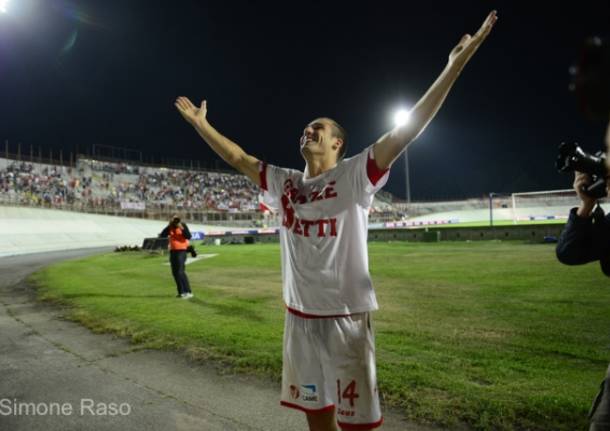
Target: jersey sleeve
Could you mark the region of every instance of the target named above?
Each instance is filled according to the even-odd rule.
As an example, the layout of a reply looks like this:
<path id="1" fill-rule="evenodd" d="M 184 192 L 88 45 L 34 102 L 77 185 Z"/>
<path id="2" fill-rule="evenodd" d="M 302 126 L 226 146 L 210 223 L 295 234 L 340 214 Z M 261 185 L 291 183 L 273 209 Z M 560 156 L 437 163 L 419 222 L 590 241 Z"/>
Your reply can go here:
<path id="1" fill-rule="evenodd" d="M 350 180 L 353 186 L 354 197 L 357 202 L 364 207 L 371 207 L 375 193 L 381 189 L 386 183 L 389 177 L 389 169 L 382 170 L 378 168 L 374 158 L 373 146 L 369 146 L 359 154 L 346 161 L 350 166 L 348 167 L 349 171 Z"/>
<path id="2" fill-rule="evenodd" d="M 292 172 L 292 170 L 287 169 L 268 164 L 264 162 L 259 163 L 260 186 L 263 191 L 262 203 L 267 206 L 274 209 L 280 208 L 280 201 L 283 193 L 284 185 L 289 178 Z"/>

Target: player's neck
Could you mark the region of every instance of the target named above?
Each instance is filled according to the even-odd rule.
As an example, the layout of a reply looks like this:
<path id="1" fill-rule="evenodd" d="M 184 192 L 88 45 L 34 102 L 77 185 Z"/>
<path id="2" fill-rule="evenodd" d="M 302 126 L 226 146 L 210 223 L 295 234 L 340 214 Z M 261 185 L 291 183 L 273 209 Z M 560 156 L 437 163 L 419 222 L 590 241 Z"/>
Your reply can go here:
<path id="1" fill-rule="evenodd" d="M 313 157 L 306 159 L 306 170 L 308 178 L 313 178 L 318 176 L 332 169 L 336 166 L 337 162 L 334 157 L 330 158 L 320 158 Z"/>

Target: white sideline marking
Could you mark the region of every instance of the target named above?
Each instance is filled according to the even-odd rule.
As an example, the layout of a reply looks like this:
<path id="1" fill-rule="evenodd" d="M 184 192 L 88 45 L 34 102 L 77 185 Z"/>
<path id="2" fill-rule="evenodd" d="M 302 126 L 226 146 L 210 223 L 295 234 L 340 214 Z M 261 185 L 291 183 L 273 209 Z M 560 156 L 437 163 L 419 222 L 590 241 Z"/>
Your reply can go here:
<path id="1" fill-rule="evenodd" d="M 195 258 L 187 257 L 187 259 L 185 263 L 185 265 L 198 261 L 198 260 L 207 259 L 217 256 L 219 254 L 197 254 L 199 255 Z M 168 266 L 170 265 L 169 261 L 162 264 Z"/>

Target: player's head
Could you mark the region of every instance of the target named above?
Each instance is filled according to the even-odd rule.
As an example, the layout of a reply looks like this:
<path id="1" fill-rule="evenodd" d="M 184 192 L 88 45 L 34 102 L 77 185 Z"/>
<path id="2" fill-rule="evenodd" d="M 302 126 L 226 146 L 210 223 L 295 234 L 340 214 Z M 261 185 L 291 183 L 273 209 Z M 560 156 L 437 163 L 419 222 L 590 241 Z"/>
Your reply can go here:
<path id="1" fill-rule="evenodd" d="M 347 146 L 347 134 L 344 128 L 335 121 L 329 118 L 322 117 L 314 120 L 307 125 L 303 131 L 303 134 L 300 140 L 300 144 L 301 152 L 306 159 L 309 157 L 334 157 L 337 162 L 345 157 Z"/>
<path id="2" fill-rule="evenodd" d="M 174 226 L 178 226 L 179 225 L 181 220 L 179 216 L 176 214 L 175 214 L 171 217 L 170 221 L 170 225 Z"/>

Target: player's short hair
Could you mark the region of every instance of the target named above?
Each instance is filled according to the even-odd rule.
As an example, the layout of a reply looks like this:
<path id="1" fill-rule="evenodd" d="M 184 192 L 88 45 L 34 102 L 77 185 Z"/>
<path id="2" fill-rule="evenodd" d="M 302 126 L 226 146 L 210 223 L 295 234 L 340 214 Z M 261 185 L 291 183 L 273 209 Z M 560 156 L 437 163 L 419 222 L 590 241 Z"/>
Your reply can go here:
<path id="1" fill-rule="evenodd" d="M 333 130 L 333 136 L 342 139 L 343 143 L 341 147 L 337 156 L 337 162 L 342 160 L 345 156 L 347 148 L 347 133 L 345 129 L 338 123 L 335 120 L 328 118 L 332 126 Z"/>

